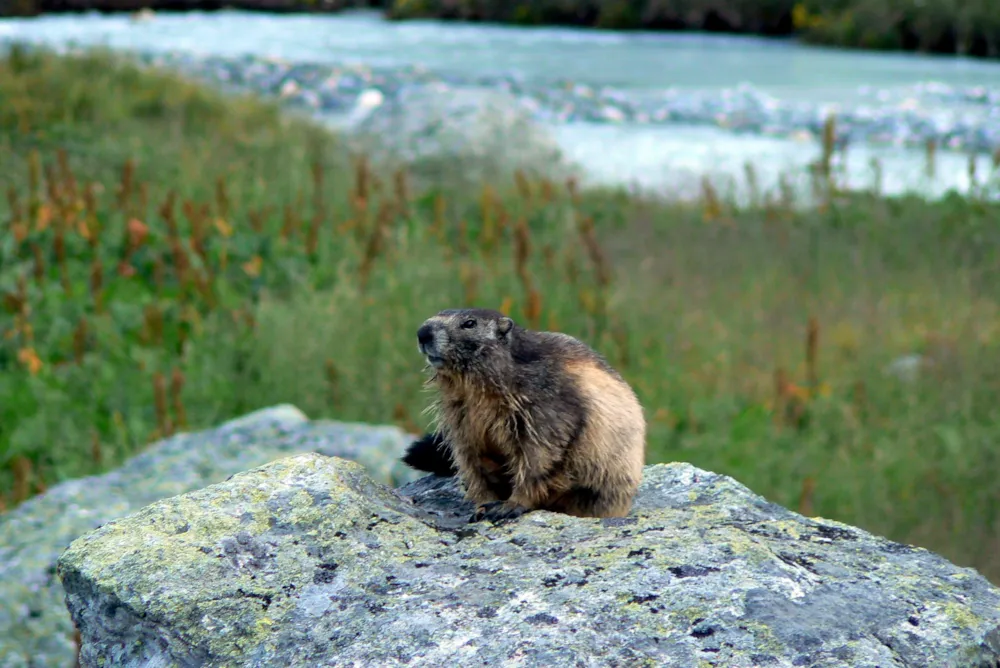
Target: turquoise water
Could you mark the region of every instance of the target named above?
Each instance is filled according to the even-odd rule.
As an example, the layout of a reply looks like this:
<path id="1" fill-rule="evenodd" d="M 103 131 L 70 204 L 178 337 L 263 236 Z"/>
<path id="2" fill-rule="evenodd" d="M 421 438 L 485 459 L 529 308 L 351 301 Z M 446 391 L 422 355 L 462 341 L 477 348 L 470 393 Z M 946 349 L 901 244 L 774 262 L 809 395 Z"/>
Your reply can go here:
<path id="1" fill-rule="evenodd" d="M 370 11 L 330 16 L 277 16 L 237 12 L 191 13 L 158 16 L 140 23 L 124 15 L 63 15 L 0 21 L 0 39 L 24 39 L 52 44 L 105 44 L 116 48 L 183 51 L 208 56 L 267 55 L 291 61 L 413 66 L 464 76 L 509 75 L 534 87 L 611 87 L 610 95 L 638 102 L 669 93 L 672 107 L 687 109 L 698 99 L 697 122 L 642 123 L 629 119 L 612 123 L 564 116 L 552 127 L 567 153 L 581 164 L 593 180 L 630 184 L 687 195 L 695 191 L 702 173 L 724 182 L 743 179 L 744 163 L 753 161 L 764 188 L 773 187 L 780 172 L 799 174 L 819 153 L 815 132 L 776 133 L 761 125 L 739 133 L 726 128 L 741 115 L 748 95 L 753 109 L 765 115 L 778 107 L 819 119 L 830 111 L 877 119 L 887 131 L 852 142 L 847 153 L 845 179 L 857 187 L 872 182 L 871 158 L 881 161 L 883 191 L 914 189 L 934 195 L 948 188 L 967 189 L 968 147 L 939 153 L 936 178 L 925 177 L 923 150 L 904 145 L 909 129 L 899 130 L 899 119 L 915 118 L 929 127 L 971 127 L 986 142 L 1000 139 L 1000 63 L 907 54 L 872 53 L 806 47 L 790 41 L 697 34 L 630 33 L 544 28 L 522 28 L 420 21 L 391 24 Z M 989 156 L 980 155 L 979 173 L 988 172 Z"/>

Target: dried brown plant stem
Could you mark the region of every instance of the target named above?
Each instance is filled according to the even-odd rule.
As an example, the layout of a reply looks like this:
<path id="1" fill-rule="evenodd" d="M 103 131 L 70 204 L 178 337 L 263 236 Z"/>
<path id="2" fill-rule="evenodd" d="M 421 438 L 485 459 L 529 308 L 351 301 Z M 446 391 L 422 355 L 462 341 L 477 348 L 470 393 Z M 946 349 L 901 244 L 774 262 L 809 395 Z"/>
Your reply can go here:
<path id="1" fill-rule="evenodd" d="M 317 160 L 312 164 L 313 194 L 313 214 L 307 234 L 305 250 L 308 255 L 314 258 L 318 250 L 319 234 L 322 222 L 325 217 L 325 205 L 323 197 L 324 171 L 322 163 Z"/>
<path id="2" fill-rule="evenodd" d="M 128 214 L 131 212 L 127 209 L 130 207 L 134 186 L 134 162 L 130 159 L 123 164 L 121 179 L 117 194 L 117 205 L 119 210 Z"/>
<path id="3" fill-rule="evenodd" d="M 807 375 L 810 392 L 813 393 L 817 392 L 819 387 L 818 370 L 819 323 L 815 316 L 810 316 L 808 321 L 806 347 L 806 361 Z"/>
<path id="4" fill-rule="evenodd" d="M 186 412 L 183 403 L 183 390 L 185 383 L 185 378 L 180 368 L 176 367 L 172 369 L 171 379 L 170 394 L 171 402 L 175 417 L 178 427 L 183 428 L 187 427 Z"/>
<path id="5" fill-rule="evenodd" d="M 593 219 L 589 216 L 581 216 L 578 224 L 579 232 L 589 257 L 594 267 L 598 285 L 602 288 L 608 287 L 612 280 L 612 272 L 611 265 L 604 250 L 597 239 Z"/>
<path id="6" fill-rule="evenodd" d="M 332 359 L 326 358 L 324 365 L 324 374 L 327 386 L 328 396 L 328 402 L 331 407 L 335 406 L 339 403 L 340 393 L 340 375 L 336 366 Z"/>
<path id="7" fill-rule="evenodd" d="M 96 255 L 91 263 L 90 278 L 89 283 L 91 296 L 96 314 L 101 314 L 104 312 L 103 291 L 103 266 L 100 257 Z"/>
<path id="8" fill-rule="evenodd" d="M 409 190 L 407 179 L 407 174 L 404 169 L 400 168 L 394 172 L 394 184 L 395 202 L 397 210 L 402 218 L 408 218 L 410 215 L 409 205 L 410 201 Z"/>
<path id="9" fill-rule="evenodd" d="M 812 476 L 805 476 L 802 481 L 798 505 L 798 513 L 806 517 L 814 517 L 814 507 L 813 503 L 815 487 L 815 478 Z"/>
<path id="10" fill-rule="evenodd" d="M 79 322 L 73 333 L 73 340 L 74 360 L 77 365 L 81 365 L 85 354 L 87 350 L 88 334 L 88 325 L 85 317 L 81 317 Z"/>
<path id="11" fill-rule="evenodd" d="M 173 429 L 168 412 L 167 395 L 165 380 L 162 372 L 156 372 L 153 374 L 154 406 L 158 428 L 157 432 L 160 438 L 164 438 L 168 437 L 173 433 Z"/>
<path id="12" fill-rule="evenodd" d="M 365 248 L 359 269 L 359 280 L 361 291 L 366 291 L 372 270 L 375 262 L 384 251 L 392 214 L 391 205 L 385 201 L 381 206 L 379 212 Z"/>
<path id="13" fill-rule="evenodd" d="M 22 455 L 18 455 L 13 458 L 11 463 L 14 482 L 12 497 L 15 504 L 20 504 L 29 498 L 32 473 L 32 465 L 30 460 Z"/>

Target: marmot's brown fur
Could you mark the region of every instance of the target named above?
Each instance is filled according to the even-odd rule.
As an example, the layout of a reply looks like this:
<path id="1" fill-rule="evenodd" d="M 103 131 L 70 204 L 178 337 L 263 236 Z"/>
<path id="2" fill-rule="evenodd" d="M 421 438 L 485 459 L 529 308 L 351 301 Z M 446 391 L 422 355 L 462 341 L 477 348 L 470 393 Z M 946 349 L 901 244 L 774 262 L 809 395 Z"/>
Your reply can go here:
<path id="1" fill-rule="evenodd" d="M 433 405 L 438 429 L 412 444 L 403 460 L 414 468 L 440 475 L 459 475 L 466 489 L 466 497 L 480 505 L 472 519 L 511 519 L 531 510 L 542 509 L 583 517 L 613 517 L 627 515 L 641 478 L 644 463 L 646 426 L 642 408 L 632 389 L 602 356 L 574 337 L 561 333 L 533 331 L 521 327 L 498 311 L 483 309 L 444 310 L 424 322 L 417 332 L 418 346 L 433 372 L 427 383 L 439 390 L 438 400 Z"/>

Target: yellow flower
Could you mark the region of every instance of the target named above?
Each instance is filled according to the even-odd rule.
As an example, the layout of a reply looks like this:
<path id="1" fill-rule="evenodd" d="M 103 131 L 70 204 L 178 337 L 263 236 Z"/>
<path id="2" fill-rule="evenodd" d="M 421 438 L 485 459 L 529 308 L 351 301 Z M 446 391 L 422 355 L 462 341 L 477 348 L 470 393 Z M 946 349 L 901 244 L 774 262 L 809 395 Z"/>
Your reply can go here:
<path id="1" fill-rule="evenodd" d="M 244 271 L 249 277 L 255 278 L 259 276 L 262 268 L 262 259 L 259 255 L 255 255 L 247 262 L 242 265 Z"/>
<path id="2" fill-rule="evenodd" d="M 18 355 L 18 360 L 27 367 L 31 375 L 36 375 L 41 370 L 42 362 L 34 349 L 30 347 L 19 350 Z"/>
<path id="3" fill-rule="evenodd" d="M 37 210 L 36 231 L 40 232 L 44 231 L 48 228 L 53 216 L 52 206 L 48 204 L 41 204 Z"/>
<path id="4" fill-rule="evenodd" d="M 226 222 L 223 218 L 217 218 L 214 222 L 215 227 L 222 236 L 228 238 L 232 235 L 233 231 L 232 226 Z"/>

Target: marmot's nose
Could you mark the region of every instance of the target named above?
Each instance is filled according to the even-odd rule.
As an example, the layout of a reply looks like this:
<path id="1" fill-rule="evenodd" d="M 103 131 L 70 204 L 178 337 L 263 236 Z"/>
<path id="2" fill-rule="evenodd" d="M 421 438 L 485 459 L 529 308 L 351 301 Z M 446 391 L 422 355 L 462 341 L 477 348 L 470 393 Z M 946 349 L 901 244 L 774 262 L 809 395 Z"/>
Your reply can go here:
<path id="1" fill-rule="evenodd" d="M 418 329 L 417 334 L 418 342 L 422 345 L 428 345 L 434 341 L 434 334 L 430 325 L 424 324 Z"/>

